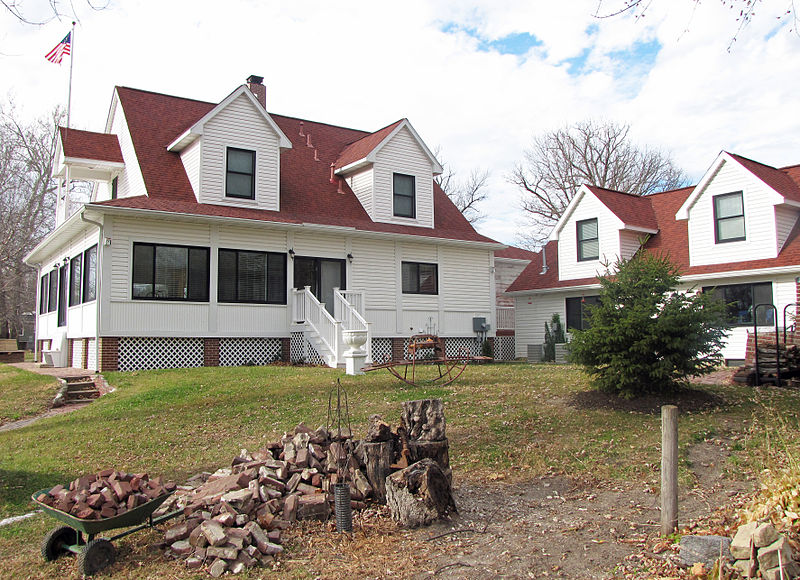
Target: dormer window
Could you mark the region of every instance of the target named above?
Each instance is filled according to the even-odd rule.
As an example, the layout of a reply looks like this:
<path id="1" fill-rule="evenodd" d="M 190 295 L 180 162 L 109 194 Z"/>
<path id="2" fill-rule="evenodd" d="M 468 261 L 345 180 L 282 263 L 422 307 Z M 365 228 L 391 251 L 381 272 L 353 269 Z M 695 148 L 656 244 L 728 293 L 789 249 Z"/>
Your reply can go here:
<path id="1" fill-rule="evenodd" d="M 716 243 L 721 243 L 746 240 L 743 201 L 743 193 L 740 191 L 715 196 L 713 197 L 715 228 L 715 239 Z"/>
<path id="2" fill-rule="evenodd" d="M 226 197 L 245 199 L 255 199 L 255 173 L 256 155 L 255 151 L 227 147 L 227 152 L 226 175 L 226 182 L 225 193 Z"/>
<path id="3" fill-rule="evenodd" d="M 577 221 L 577 245 L 578 261 L 598 260 L 599 256 L 599 248 L 598 225 L 597 217 L 592 219 Z"/>
<path id="4" fill-rule="evenodd" d="M 395 173 L 393 176 L 393 215 L 397 217 L 401 217 L 416 218 L 415 188 L 415 176 Z"/>

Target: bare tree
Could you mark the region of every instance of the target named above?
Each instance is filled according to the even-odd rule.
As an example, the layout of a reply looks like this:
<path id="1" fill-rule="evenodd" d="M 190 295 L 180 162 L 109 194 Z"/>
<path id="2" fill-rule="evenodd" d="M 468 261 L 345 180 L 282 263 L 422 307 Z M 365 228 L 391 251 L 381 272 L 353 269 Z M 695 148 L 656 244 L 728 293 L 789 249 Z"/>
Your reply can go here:
<path id="1" fill-rule="evenodd" d="M 490 174 L 489 170 L 479 169 L 473 169 L 465 180 L 456 179 L 454 170 L 441 157 L 441 147 L 435 147 L 434 154 L 442 165 L 443 173 L 433 178 L 470 223 L 475 224 L 481 221 L 485 217 L 477 206 L 486 199 L 488 194 L 486 188 Z"/>
<path id="2" fill-rule="evenodd" d="M 593 17 L 602 19 L 615 17 L 625 13 L 633 13 L 637 19 L 643 19 L 655 0 L 613 0 L 604 3 L 604 0 L 598 0 L 597 8 Z M 756 16 L 759 7 L 763 6 L 763 0 L 718 0 L 723 6 L 731 9 L 733 17 L 738 24 L 737 30 L 730 39 L 727 49 L 730 51 L 738 36 Z M 778 20 L 789 19 L 793 22 L 790 30 L 796 34 L 798 33 L 798 16 L 794 0 L 787 0 L 784 7 L 771 15 Z M 702 0 L 691 0 L 695 9 L 701 4 Z"/>
<path id="3" fill-rule="evenodd" d="M 0 108 L 0 336 L 16 336 L 22 330 L 22 314 L 33 310 L 36 291 L 36 274 L 21 261 L 51 229 L 54 221 L 55 185 L 51 177 L 53 160 L 57 141 L 57 125 L 63 117 L 63 111 L 57 108 L 48 116 L 26 124 L 21 122 L 12 103 Z"/>
<path id="4" fill-rule="evenodd" d="M 15 18 L 25 24 L 37 26 L 43 25 L 55 19 L 60 20 L 66 18 L 80 21 L 75 5 L 72 0 L 65 1 L 53 0 L 46 0 L 46 2 L 39 0 L 28 1 L 28 10 L 25 0 L 0 0 L 0 5 Z M 108 8 L 110 0 L 100 3 L 94 3 L 90 0 L 86 0 L 86 4 L 91 10 L 98 11 Z M 31 16 L 33 12 L 37 16 Z"/>
<path id="5" fill-rule="evenodd" d="M 629 141 L 630 125 L 585 120 L 568 127 L 547 133 L 535 138 L 531 147 L 524 151 L 524 161 L 516 164 L 507 180 L 522 189 L 522 208 L 532 229 L 521 234 L 522 242 L 531 247 L 540 246 L 581 186 L 587 184 L 638 195 L 642 195 L 681 187 L 687 183 L 687 176 L 674 163 L 669 155 L 659 150 L 639 147 Z"/>

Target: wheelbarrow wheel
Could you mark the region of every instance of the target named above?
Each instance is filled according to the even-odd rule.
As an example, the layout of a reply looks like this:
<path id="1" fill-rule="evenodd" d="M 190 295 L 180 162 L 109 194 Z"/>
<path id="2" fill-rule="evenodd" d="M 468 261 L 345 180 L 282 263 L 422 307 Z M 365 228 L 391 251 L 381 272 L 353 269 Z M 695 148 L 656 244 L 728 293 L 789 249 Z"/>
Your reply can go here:
<path id="1" fill-rule="evenodd" d="M 87 576 L 93 575 L 104 568 L 112 564 L 115 560 L 115 550 L 112 544 L 108 539 L 100 539 L 90 540 L 78 555 L 78 570 L 80 574 Z"/>
<path id="2" fill-rule="evenodd" d="M 73 545 L 77 544 L 78 534 L 76 530 L 68 526 L 58 526 L 49 531 L 42 540 L 41 549 L 42 558 L 46 561 L 54 561 L 63 554 L 69 551 L 65 546 L 68 545 Z"/>

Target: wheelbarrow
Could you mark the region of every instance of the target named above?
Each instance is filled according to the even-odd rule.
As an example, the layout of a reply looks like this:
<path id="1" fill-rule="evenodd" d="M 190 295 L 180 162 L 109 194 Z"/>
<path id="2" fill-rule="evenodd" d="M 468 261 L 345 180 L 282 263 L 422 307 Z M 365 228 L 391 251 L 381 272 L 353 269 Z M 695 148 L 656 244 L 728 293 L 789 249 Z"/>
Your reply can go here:
<path id="1" fill-rule="evenodd" d="M 32 500 L 49 515 L 66 525 L 56 527 L 46 534 L 42 541 L 41 552 L 45 561 L 54 561 L 63 554 L 70 552 L 76 554 L 79 574 L 90 576 L 115 562 L 115 550 L 112 542 L 135 532 L 152 527 L 183 514 L 181 509 L 154 518 L 153 513 L 174 492 L 170 491 L 151 500 L 129 511 L 114 517 L 97 520 L 83 520 L 49 506 L 37 500 L 40 495 L 48 493 L 53 488 L 47 488 L 33 494 Z M 97 535 L 119 528 L 131 528 L 107 538 L 98 538 Z"/>

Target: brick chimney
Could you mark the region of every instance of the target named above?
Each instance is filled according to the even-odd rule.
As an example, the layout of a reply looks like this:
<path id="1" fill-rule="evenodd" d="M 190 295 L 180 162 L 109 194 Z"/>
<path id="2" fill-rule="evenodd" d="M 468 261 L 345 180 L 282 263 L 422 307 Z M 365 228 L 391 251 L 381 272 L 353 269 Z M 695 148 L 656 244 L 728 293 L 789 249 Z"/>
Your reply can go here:
<path id="1" fill-rule="evenodd" d="M 247 78 L 247 86 L 261 104 L 266 110 L 266 88 L 263 82 L 263 77 L 254 75 L 252 75 Z"/>

